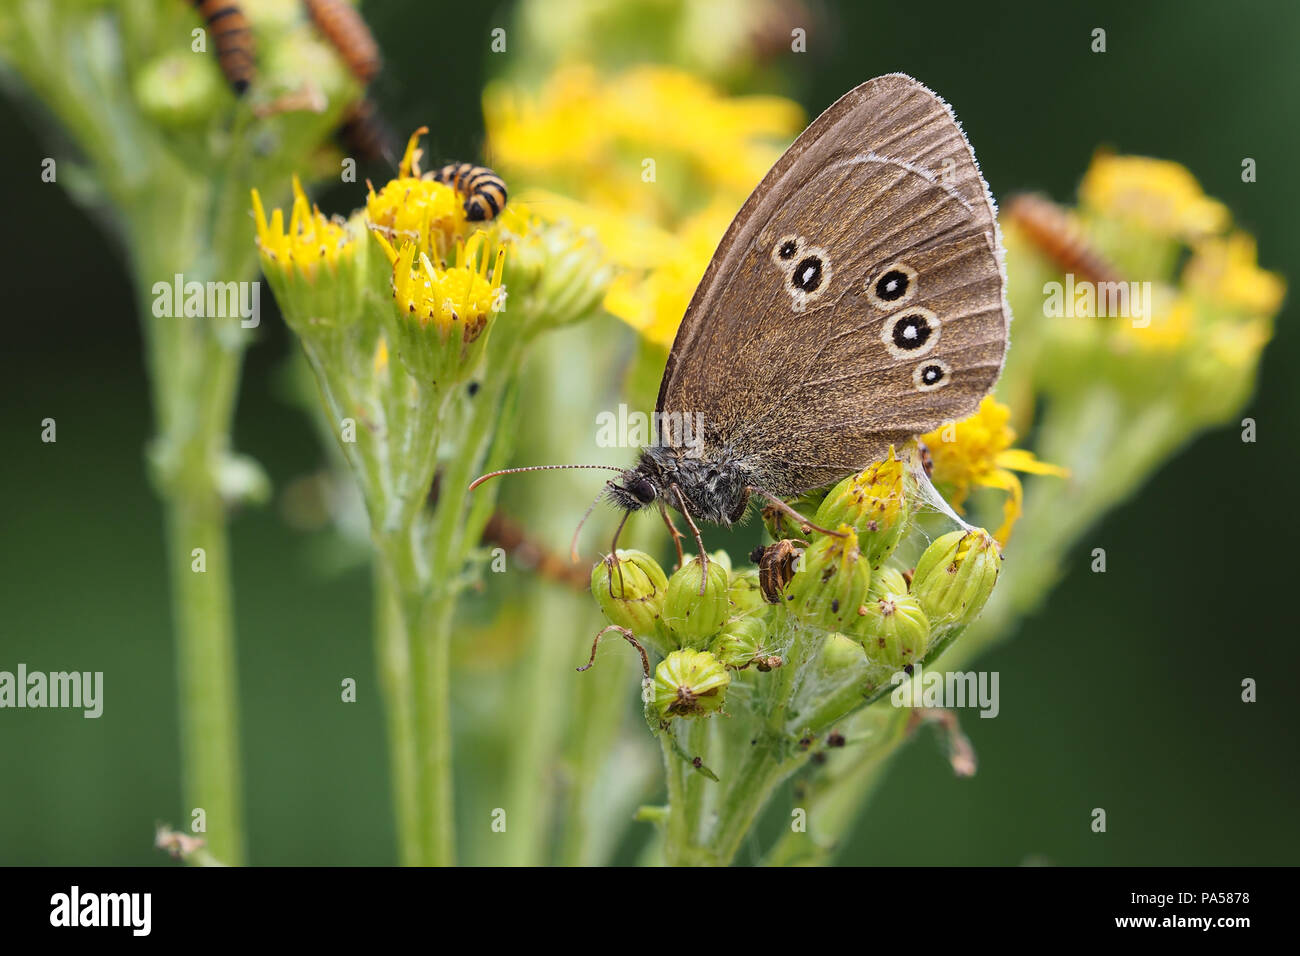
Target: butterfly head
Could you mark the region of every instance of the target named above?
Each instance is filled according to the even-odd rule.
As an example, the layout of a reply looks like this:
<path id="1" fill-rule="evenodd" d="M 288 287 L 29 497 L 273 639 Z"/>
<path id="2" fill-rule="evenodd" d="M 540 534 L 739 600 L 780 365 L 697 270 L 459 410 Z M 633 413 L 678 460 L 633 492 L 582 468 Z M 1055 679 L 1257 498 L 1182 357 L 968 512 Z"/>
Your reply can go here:
<path id="1" fill-rule="evenodd" d="M 628 512 L 641 510 L 655 503 L 660 496 L 659 484 L 644 460 L 638 466 L 623 473 L 620 479 L 612 480 L 609 484 L 609 498 L 617 507 Z"/>

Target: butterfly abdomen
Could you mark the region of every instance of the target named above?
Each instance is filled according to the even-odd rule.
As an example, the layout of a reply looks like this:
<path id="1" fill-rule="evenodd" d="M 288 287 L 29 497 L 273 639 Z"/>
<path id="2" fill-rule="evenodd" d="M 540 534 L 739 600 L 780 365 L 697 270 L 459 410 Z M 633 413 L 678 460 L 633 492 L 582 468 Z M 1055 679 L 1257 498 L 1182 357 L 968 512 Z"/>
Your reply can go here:
<path id="1" fill-rule="evenodd" d="M 380 70 L 382 63 L 379 47 L 365 21 L 355 7 L 343 0 L 304 0 L 309 15 L 320 31 L 338 51 L 355 77 L 363 84 L 368 84 Z"/>
<path id="2" fill-rule="evenodd" d="M 465 198 L 464 207 L 468 221 L 487 221 L 498 215 L 508 199 L 505 182 L 491 169 L 466 163 L 451 163 L 436 171 L 432 176 L 437 180 L 451 186 Z"/>
<path id="3" fill-rule="evenodd" d="M 205 22 L 214 44 L 219 66 L 236 95 L 242 95 L 248 88 L 255 75 L 254 43 L 248 20 L 239 4 L 231 0 L 193 0 L 194 6 Z"/>
<path id="4" fill-rule="evenodd" d="M 1117 281 L 1116 270 L 1102 255 L 1094 250 L 1080 228 L 1063 209 L 1044 197 L 1032 194 L 1023 194 L 1013 198 L 1007 205 L 1006 214 L 1025 236 L 1049 259 L 1064 272 L 1098 283 Z"/>

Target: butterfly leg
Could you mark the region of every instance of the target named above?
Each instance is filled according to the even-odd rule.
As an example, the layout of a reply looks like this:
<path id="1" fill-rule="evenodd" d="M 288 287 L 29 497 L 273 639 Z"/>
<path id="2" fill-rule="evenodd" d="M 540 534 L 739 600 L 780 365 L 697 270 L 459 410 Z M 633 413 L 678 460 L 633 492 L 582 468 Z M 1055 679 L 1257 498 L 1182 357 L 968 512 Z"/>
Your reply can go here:
<path id="1" fill-rule="evenodd" d="M 666 506 L 660 500 L 659 509 L 661 514 L 671 534 L 675 548 L 677 557 L 677 569 L 684 565 L 684 555 L 682 544 L 683 535 L 676 527 L 669 514 Z"/>
<path id="2" fill-rule="evenodd" d="M 645 678 L 650 679 L 650 668 L 647 654 L 644 648 L 637 640 L 631 630 L 617 625 L 611 624 L 602 629 L 596 636 L 592 646 L 591 655 L 587 664 L 577 668 L 577 672 L 585 672 L 593 666 L 597 648 L 602 637 L 611 630 L 615 630 L 638 651 L 641 657 Z"/>
<path id="3" fill-rule="evenodd" d="M 798 521 L 803 529 L 840 537 L 846 536 L 843 533 L 822 528 L 814 524 L 785 502 L 773 495 L 759 488 L 752 486 L 746 489 L 749 493 L 761 495 L 769 501 L 775 508 Z"/>
<path id="4" fill-rule="evenodd" d="M 620 592 L 625 596 L 625 586 L 622 569 L 621 562 L 618 557 L 617 550 L 617 543 L 623 529 L 632 512 L 628 511 L 623 516 L 615 532 L 611 546 L 611 557 L 618 572 L 619 578 Z"/>
<path id="5" fill-rule="evenodd" d="M 671 489 L 676 495 L 682 512 L 693 534 L 700 552 L 701 566 L 701 580 L 699 590 L 701 597 L 705 592 L 708 570 L 708 556 L 703 543 L 702 536 L 689 511 L 683 494 L 679 486 L 675 483 L 671 485 Z"/>

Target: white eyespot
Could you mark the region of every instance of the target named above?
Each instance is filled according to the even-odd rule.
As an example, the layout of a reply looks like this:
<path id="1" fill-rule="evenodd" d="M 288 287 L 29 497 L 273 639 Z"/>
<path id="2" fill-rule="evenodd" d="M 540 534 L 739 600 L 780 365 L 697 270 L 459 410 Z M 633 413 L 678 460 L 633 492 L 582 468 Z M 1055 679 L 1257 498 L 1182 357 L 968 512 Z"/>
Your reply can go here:
<path id="1" fill-rule="evenodd" d="M 951 367 L 941 359 L 928 359 L 915 367 L 912 377 L 915 387 L 920 391 L 925 392 L 934 391 L 947 385 L 951 378 Z"/>
<path id="2" fill-rule="evenodd" d="M 895 261 L 882 268 L 867 280 L 866 287 L 867 296 L 872 305 L 883 311 L 890 311 L 899 308 L 912 300 L 917 292 L 918 272 L 910 266 L 900 261 Z"/>
<path id="3" fill-rule="evenodd" d="M 802 312 L 807 308 L 809 303 L 821 296 L 829 286 L 832 275 L 832 265 L 824 249 L 815 247 L 802 247 L 790 263 L 783 263 L 783 271 L 786 287 L 792 298 L 792 307 L 795 312 Z"/>
<path id="4" fill-rule="evenodd" d="M 912 359 L 926 354 L 934 348 L 940 338 L 941 322 L 933 311 L 919 306 L 912 306 L 901 310 L 886 318 L 881 329 L 880 338 L 892 356 L 898 359 Z"/>
<path id="5" fill-rule="evenodd" d="M 781 269 L 786 271 L 799 255 L 804 245 L 802 238 L 793 234 L 780 236 L 773 245 L 771 251 L 771 260 Z"/>

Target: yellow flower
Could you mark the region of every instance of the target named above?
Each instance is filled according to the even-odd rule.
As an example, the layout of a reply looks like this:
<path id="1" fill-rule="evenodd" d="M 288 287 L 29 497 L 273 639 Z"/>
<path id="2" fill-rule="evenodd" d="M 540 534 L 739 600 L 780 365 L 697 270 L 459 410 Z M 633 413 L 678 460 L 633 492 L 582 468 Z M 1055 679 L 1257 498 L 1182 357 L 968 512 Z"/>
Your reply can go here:
<path id="1" fill-rule="evenodd" d="M 680 235 L 673 240 L 666 259 L 648 272 L 627 272 L 615 279 L 604 301 L 606 310 L 629 324 L 647 339 L 665 348 L 671 347 L 683 315 L 720 241 L 735 213 L 737 205 L 718 199 L 706 209 L 689 218 L 681 227 Z"/>
<path id="2" fill-rule="evenodd" d="M 505 254 L 504 245 L 497 250 L 495 269 L 488 276 L 488 255 L 482 255 L 485 235 L 478 231 L 466 242 L 458 244 L 454 267 L 437 268 L 426 253 L 419 252 L 420 268 L 415 267 L 417 244 L 406 241 L 396 250 L 380 232 L 373 232 L 393 267 L 393 294 L 400 311 L 409 316 L 422 328 L 435 327 L 444 343 L 458 326 L 463 329 L 463 343 L 468 344 L 477 339 L 502 304 L 501 284 Z"/>
<path id="3" fill-rule="evenodd" d="M 1125 344 L 1131 343 L 1142 348 L 1171 352 L 1187 346 L 1193 339 L 1196 310 L 1194 304 L 1186 295 L 1178 294 L 1166 307 L 1155 309 L 1149 323 L 1145 326 L 1137 325 L 1125 318 L 1116 319 Z"/>
<path id="4" fill-rule="evenodd" d="M 292 276 L 295 268 L 302 277 L 313 281 L 322 262 L 334 271 L 343 257 L 350 256 L 354 249 L 354 240 L 343 224 L 327 219 L 316 206 L 310 205 L 298 179 L 295 175 L 292 182 L 294 199 L 288 229 L 285 229 L 282 211 L 276 208 L 268 222 L 260 195 L 255 188 L 252 192 L 258 246 L 265 262 Z"/>
<path id="5" fill-rule="evenodd" d="M 532 183 L 555 188 L 602 208 L 639 214 L 653 222 L 671 222 L 675 198 L 690 207 L 692 197 L 725 191 L 740 200 L 751 190 L 802 123 L 802 110 L 792 101 L 775 97 L 729 97 L 687 72 L 663 66 L 640 66 L 608 78 L 585 64 L 559 68 L 533 98 L 510 86 L 494 85 L 485 93 L 484 110 L 491 151 L 502 167 Z M 654 178 L 648 181 L 649 161 L 654 161 Z"/>
<path id="6" fill-rule="evenodd" d="M 1250 314 L 1271 316 L 1278 311 L 1285 293 L 1285 282 L 1277 275 L 1260 269 L 1257 264 L 1255 239 L 1242 231 L 1235 231 L 1224 237 L 1207 238 L 1195 245 L 1192 257 L 1186 265 L 1183 275 L 1186 286 L 1217 302 Z"/>
<path id="7" fill-rule="evenodd" d="M 597 238 L 609 262 L 622 268 L 649 269 L 664 263 L 678 252 L 681 240 L 671 232 L 634 216 L 547 190 L 534 188 L 521 192 L 519 204 L 527 209 L 531 217 L 553 223 L 566 223 L 582 234 Z M 500 218 L 504 227 L 510 207 Z"/>
<path id="8" fill-rule="evenodd" d="M 466 227 L 464 200 L 453 187 L 431 179 L 423 178 L 418 164 L 423 151 L 418 148 L 419 137 L 429 130 L 421 126 L 410 138 L 400 164 L 398 177 L 385 184 L 377 194 L 370 186 L 366 205 L 369 221 L 395 242 L 413 241 L 421 253 L 431 253 L 438 259 L 444 259 Z"/>
<path id="9" fill-rule="evenodd" d="M 973 487 L 980 486 L 999 489 L 1008 493 L 1004 508 L 1004 520 L 994 537 L 1004 546 L 1022 509 L 1023 488 L 1015 472 L 1068 477 L 1067 469 L 1040 461 L 1028 450 L 1011 448 L 1017 434 L 1009 425 L 1010 408 L 988 395 L 975 414 L 963 421 L 948 425 L 922 436 L 933 461 L 933 481 L 950 489 L 951 505 L 959 509 Z"/>
<path id="10" fill-rule="evenodd" d="M 1080 186 L 1080 197 L 1083 203 L 1105 216 L 1134 221 L 1152 233 L 1181 240 L 1190 240 L 1222 231 L 1229 223 L 1229 212 L 1223 204 L 1206 196 L 1195 178 L 1186 168 L 1175 162 L 1145 157 L 1099 153 L 1094 158 Z"/>

